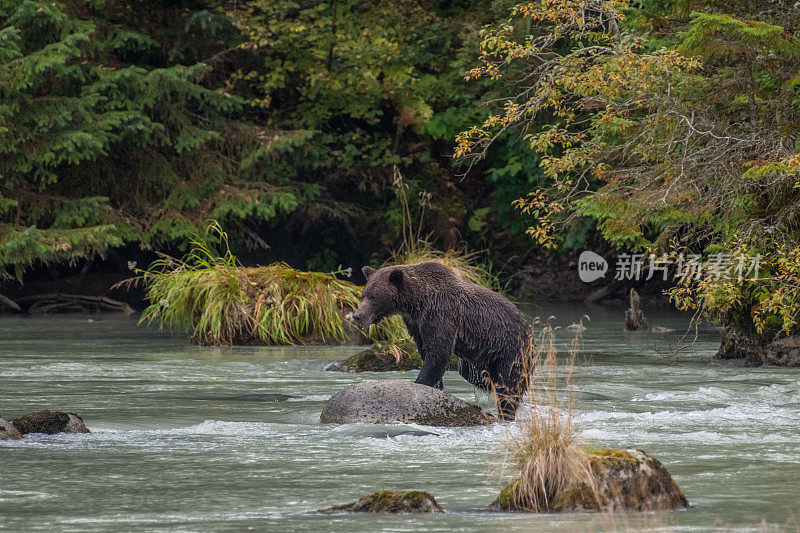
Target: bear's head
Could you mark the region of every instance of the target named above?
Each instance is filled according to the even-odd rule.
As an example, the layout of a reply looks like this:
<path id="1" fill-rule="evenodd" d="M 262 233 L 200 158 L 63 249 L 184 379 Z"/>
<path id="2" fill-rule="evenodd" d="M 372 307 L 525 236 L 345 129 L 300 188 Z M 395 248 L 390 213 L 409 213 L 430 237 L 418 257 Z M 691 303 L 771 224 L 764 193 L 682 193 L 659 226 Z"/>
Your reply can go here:
<path id="1" fill-rule="evenodd" d="M 383 319 L 399 312 L 400 294 L 403 285 L 404 275 L 403 269 L 399 267 L 387 267 L 376 270 L 366 265 L 361 269 L 367 281 L 362 293 L 362 301 L 359 307 L 352 315 L 354 322 L 361 328 L 378 322 Z"/>

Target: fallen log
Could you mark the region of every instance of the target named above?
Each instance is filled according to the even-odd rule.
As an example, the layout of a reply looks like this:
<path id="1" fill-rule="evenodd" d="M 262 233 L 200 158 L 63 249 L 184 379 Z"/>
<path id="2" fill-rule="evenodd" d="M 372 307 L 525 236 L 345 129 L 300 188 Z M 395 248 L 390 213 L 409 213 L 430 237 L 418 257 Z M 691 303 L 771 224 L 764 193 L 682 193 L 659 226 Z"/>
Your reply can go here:
<path id="1" fill-rule="evenodd" d="M 27 312 L 32 315 L 59 312 L 112 312 L 128 314 L 134 313 L 133 309 L 127 304 L 104 296 L 82 295 L 59 293 L 49 293 L 51 294 L 31 295 L 19 298 L 16 303 L 26 307 Z"/>

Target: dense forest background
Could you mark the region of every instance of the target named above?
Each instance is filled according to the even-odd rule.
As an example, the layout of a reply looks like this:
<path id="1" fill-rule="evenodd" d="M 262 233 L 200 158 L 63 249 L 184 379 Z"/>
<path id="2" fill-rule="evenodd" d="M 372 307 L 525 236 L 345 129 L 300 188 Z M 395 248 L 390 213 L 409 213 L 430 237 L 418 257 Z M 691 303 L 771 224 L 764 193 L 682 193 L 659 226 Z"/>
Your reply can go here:
<path id="1" fill-rule="evenodd" d="M 129 2 L 110 0 L 44 2 L 1 0 L 0 9 L 0 267 L 7 291 L 45 279 L 105 272 L 126 276 L 131 263 L 148 264 L 158 251 L 179 255 L 212 218 L 230 235 L 231 247 L 245 265 L 284 261 L 296 268 L 324 271 L 382 263 L 399 244 L 406 207 L 434 248 L 481 251 L 480 260 L 524 296 L 517 274 L 526 269 L 550 287 L 577 250 L 763 255 L 762 280 L 693 279 L 671 292 L 678 306 L 703 308 L 720 321 L 754 333 L 794 330 L 799 312 L 798 198 L 800 162 L 797 156 L 800 11 L 794 3 L 777 0 L 724 1 L 650 0 L 641 2 L 552 0 L 534 2 L 414 0 L 386 2 L 236 1 Z"/>
<path id="2" fill-rule="evenodd" d="M 479 103 L 498 89 L 491 83 L 470 85 L 463 78 L 478 56 L 479 28 L 508 15 L 508 6 L 493 2 L 100 2 L 2 2 L 2 79 L 2 228 L 0 266 L 8 275 L 24 278 L 26 271 L 46 263 L 85 265 L 85 260 L 140 257 L 139 250 L 180 251 L 211 217 L 221 222 L 240 257 L 249 262 L 286 261 L 296 267 L 323 271 L 385 259 L 400 235 L 401 207 L 397 200 L 394 167 L 401 171 L 415 218 L 425 208 L 424 231 L 442 249 L 465 245 L 507 258 L 533 248 L 524 234 L 525 221 L 513 213 L 511 202 L 542 178 L 535 157 L 511 137 L 480 168 L 465 176 L 452 157 L 455 135 L 485 114 Z"/>

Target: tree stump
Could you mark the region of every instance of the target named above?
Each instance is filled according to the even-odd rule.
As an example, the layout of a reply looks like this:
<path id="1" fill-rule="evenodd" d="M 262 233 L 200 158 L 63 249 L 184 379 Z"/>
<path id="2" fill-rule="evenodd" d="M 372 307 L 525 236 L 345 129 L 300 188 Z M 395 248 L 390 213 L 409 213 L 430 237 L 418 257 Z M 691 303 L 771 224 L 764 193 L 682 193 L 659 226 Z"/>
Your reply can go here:
<path id="1" fill-rule="evenodd" d="M 631 331 L 640 331 L 648 329 L 648 324 L 640 305 L 640 297 L 633 287 L 630 291 L 630 307 L 626 310 L 625 329 Z"/>

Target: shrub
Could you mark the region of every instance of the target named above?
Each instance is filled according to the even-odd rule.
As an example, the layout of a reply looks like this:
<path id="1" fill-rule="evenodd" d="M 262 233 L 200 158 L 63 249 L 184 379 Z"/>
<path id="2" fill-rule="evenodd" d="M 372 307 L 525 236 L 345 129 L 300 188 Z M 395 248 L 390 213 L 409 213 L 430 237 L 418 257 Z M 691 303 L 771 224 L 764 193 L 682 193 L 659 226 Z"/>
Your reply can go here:
<path id="1" fill-rule="evenodd" d="M 155 262 L 137 278 L 147 284 L 146 295 L 150 303 L 142 315 L 141 321 L 188 331 L 193 341 L 203 344 L 246 344 L 257 342 L 273 345 L 345 342 L 350 339 L 345 316 L 359 306 L 361 287 L 335 276 L 343 271 L 328 273 L 298 271 L 281 262 L 259 267 L 242 267 L 228 248 L 227 236 L 216 222 L 211 222 L 204 237 L 195 236 L 191 241 L 194 248 L 181 260 L 165 256 Z M 399 334 L 397 322 L 392 322 L 382 326 L 372 326 L 365 334 L 369 340 L 393 339 Z M 225 252 L 219 255 L 212 251 L 211 238 L 223 245 Z"/>

